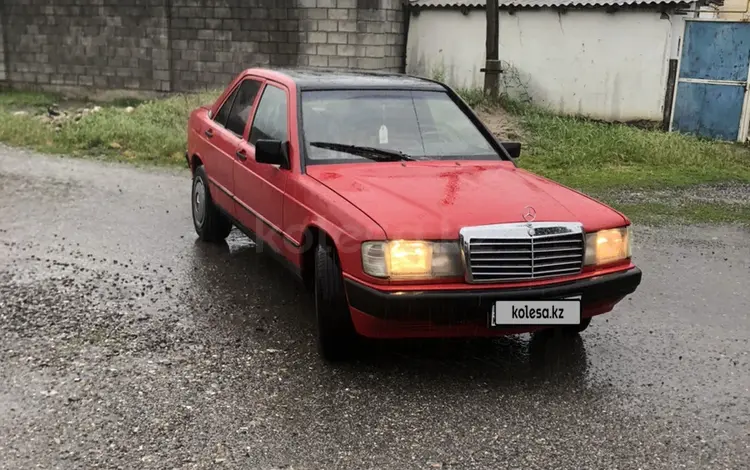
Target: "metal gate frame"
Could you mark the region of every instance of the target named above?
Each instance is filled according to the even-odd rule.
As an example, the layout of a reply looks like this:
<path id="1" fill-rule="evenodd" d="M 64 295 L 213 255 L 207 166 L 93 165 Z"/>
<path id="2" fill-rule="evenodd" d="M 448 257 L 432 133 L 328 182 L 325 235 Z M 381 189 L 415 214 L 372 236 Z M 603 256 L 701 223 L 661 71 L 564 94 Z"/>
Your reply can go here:
<path id="1" fill-rule="evenodd" d="M 679 83 L 699 83 L 732 86 L 743 86 L 745 90 L 739 127 L 737 134 L 737 142 L 745 142 L 748 138 L 748 132 L 750 125 L 750 61 L 748 64 L 748 74 L 745 81 L 700 79 L 684 78 L 680 77 L 681 71 L 683 48 L 689 22 L 739 23 L 747 24 L 747 21 L 725 19 L 703 18 L 685 18 L 682 35 L 679 46 L 677 69 L 677 80 L 674 87 L 670 120 L 669 131 L 673 132 L 674 113 L 676 108 L 677 92 Z"/>

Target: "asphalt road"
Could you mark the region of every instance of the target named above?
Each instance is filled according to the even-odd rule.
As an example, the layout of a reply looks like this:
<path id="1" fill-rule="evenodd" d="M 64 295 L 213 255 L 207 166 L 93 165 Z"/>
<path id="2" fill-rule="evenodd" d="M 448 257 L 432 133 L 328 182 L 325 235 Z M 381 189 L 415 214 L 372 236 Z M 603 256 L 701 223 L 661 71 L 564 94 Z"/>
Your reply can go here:
<path id="1" fill-rule="evenodd" d="M 49 158 L 0 146 L 0 468 L 306 468 L 482 468 L 630 469 L 749 468 L 750 444 L 750 233 L 735 228 L 636 228 L 636 261 L 645 272 L 642 287 L 609 315 L 597 319 L 578 341 L 564 341 L 543 335 L 512 337 L 494 342 L 424 342 L 374 343 L 358 362 L 334 367 L 321 361 L 315 352 L 311 301 L 274 261 L 256 252 L 249 240 L 234 232 L 224 247 L 197 244 L 190 217 L 187 171 L 148 171 L 78 160 Z"/>

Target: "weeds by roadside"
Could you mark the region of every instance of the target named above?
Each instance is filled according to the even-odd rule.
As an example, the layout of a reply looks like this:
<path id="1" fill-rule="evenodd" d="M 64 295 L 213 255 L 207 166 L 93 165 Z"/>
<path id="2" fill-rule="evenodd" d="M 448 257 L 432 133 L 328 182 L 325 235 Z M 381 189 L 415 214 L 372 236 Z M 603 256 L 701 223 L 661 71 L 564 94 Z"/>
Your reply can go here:
<path id="1" fill-rule="evenodd" d="M 7 108 L 21 109 L 28 108 L 45 107 L 61 100 L 63 98 L 59 95 L 48 93 L 29 92 L 19 91 L 0 91 L 0 109 Z"/>
<path id="2" fill-rule="evenodd" d="M 528 110 L 519 115 L 528 139 L 527 153 L 522 166 L 563 183 L 591 191 L 615 188 L 653 188 L 674 187 L 726 181 L 750 182 L 750 149 L 738 144 L 710 141 L 691 136 L 640 129 L 629 125 L 601 123 L 579 118 L 555 116 L 535 110 Z"/>
<path id="3" fill-rule="evenodd" d="M 633 220 L 641 224 L 654 225 L 659 225 L 685 223 L 703 223 L 738 224 L 750 228 L 750 204 L 703 203 L 689 202 L 684 202 L 676 205 L 657 202 L 640 202 L 638 203 L 613 203 L 612 205 Z"/>
<path id="4" fill-rule="evenodd" d="M 75 118 L 56 119 L 51 123 L 48 119 L 48 107 L 60 102 L 62 110 L 68 105 L 55 95 L 10 92 L 0 94 L 0 141 L 13 145 L 28 147 L 44 152 L 75 155 L 159 165 L 184 164 L 187 117 L 195 107 L 212 102 L 218 92 L 174 96 L 166 99 L 141 102 L 134 100 L 121 100 L 117 102 L 102 104 L 98 111 L 79 114 Z M 76 107 L 80 108 L 82 104 L 77 102 Z M 90 103 L 86 109 L 95 106 Z"/>

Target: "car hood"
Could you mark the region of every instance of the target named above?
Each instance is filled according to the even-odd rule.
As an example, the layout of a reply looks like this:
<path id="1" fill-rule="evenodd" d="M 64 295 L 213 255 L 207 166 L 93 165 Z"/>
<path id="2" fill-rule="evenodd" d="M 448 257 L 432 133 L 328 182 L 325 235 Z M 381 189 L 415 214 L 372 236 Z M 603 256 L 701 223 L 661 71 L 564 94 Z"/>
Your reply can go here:
<path id="1" fill-rule="evenodd" d="M 627 221 L 621 214 L 601 203 L 573 190 L 518 168 L 512 162 L 382 162 L 332 165 L 311 165 L 307 167 L 307 173 L 364 212 L 383 228 L 388 238 L 457 239 L 460 228 L 468 226 L 524 222 L 523 215 L 528 205 L 536 211 L 536 221 L 561 222 L 581 222 L 587 232 L 623 225 Z"/>

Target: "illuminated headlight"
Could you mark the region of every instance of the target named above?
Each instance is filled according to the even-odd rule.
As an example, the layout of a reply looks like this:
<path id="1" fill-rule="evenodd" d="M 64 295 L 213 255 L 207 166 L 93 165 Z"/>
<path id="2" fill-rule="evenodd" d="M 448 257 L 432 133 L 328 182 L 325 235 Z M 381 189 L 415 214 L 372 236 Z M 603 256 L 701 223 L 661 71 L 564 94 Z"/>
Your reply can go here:
<path id="1" fill-rule="evenodd" d="M 364 272 L 375 277 L 398 279 L 427 279 L 432 278 L 461 276 L 463 272 L 459 246 L 456 242 L 437 242 L 402 240 L 395 240 L 391 241 L 375 241 L 362 243 L 362 259 Z"/>
<path id="2" fill-rule="evenodd" d="M 631 257 L 631 245 L 632 241 L 631 226 L 613 229 L 609 229 L 587 234 L 586 239 L 585 266 L 597 265 L 604 265 L 627 259 Z"/>

